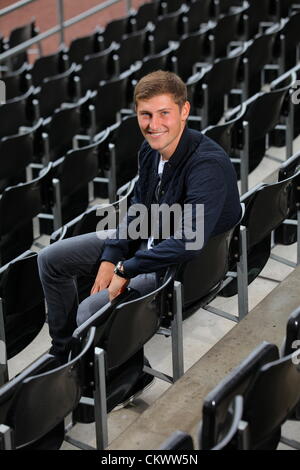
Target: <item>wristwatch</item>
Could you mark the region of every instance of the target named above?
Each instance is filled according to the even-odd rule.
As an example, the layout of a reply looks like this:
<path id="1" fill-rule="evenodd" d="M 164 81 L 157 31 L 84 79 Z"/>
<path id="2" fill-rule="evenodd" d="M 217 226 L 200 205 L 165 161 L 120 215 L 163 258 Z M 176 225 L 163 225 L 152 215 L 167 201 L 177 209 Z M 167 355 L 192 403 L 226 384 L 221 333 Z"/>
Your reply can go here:
<path id="1" fill-rule="evenodd" d="M 114 269 L 114 273 L 120 277 L 125 278 L 123 279 L 128 279 L 128 278 L 124 271 L 123 262 L 121 261 L 119 261 L 116 265 Z"/>

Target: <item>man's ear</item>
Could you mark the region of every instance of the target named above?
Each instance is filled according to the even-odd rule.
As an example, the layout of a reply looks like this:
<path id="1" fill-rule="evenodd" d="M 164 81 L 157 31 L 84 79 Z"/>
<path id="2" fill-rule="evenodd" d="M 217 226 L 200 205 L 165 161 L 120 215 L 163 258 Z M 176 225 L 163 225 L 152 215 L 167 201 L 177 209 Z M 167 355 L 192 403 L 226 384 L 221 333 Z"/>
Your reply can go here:
<path id="1" fill-rule="evenodd" d="M 189 102 L 187 101 L 186 101 L 183 106 L 181 112 L 181 117 L 183 121 L 186 121 L 189 115 L 190 111 L 190 107 L 191 107 Z"/>

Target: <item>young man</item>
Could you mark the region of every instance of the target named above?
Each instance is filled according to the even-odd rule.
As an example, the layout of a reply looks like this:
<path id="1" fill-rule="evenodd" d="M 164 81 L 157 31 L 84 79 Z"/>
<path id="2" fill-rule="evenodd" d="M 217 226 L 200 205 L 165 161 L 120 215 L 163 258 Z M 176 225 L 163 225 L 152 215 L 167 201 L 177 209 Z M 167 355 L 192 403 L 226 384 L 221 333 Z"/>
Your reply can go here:
<path id="1" fill-rule="evenodd" d="M 145 240 L 140 240 L 138 248 L 136 240 L 119 236 L 120 228 L 116 236 L 92 233 L 60 241 L 42 250 L 39 256 L 39 268 L 48 307 L 49 330 L 52 337 L 51 352 L 64 361 L 67 353 L 71 336 L 76 324 L 75 320 L 77 311 L 77 324 L 81 323 L 124 290 L 128 284 L 144 295 L 156 287 L 156 273 L 162 274 L 167 267 L 187 260 L 197 254 L 210 237 L 228 230 L 238 222 L 241 210 L 235 172 L 227 155 L 219 146 L 199 132 L 187 128 L 186 124 L 190 109 L 185 85 L 178 76 L 170 72 L 156 71 L 142 78 L 136 86 L 134 96 L 138 122 L 145 139 L 139 153 L 139 179 L 136 185 L 132 204 L 142 204 L 149 212 L 153 204 L 180 205 L 184 219 L 186 206 L 191 209 L 187 220 L 193 230 L 197 229 L 197 206 L 204 206 L 204 217 L 201 221 L 203 232 L 203 242 L 198 249 L 187 249 L 185 236 L 178 237 L 178 231 L 165 238 L 160 236 L 160 229 L 154 237 L 150 232 Z M 143 372 L 143 350 L 135 359 L 138 373 L 125 394 L 124 399 L 136 395 L 153 379 Z M 89 275 L 95 272 L 95 280 L 90 296 L 78 306 L 75 277 L 79 275 Z M 121 224 L 128 227 L 134 215 L 128 215 Z"/>

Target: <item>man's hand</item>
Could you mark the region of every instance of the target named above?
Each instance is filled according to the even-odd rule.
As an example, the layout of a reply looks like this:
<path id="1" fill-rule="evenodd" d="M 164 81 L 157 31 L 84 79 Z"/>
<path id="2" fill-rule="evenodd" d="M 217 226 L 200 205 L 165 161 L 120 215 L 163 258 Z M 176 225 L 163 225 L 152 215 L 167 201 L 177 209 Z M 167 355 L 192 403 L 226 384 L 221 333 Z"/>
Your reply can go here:
<path id="1" fill-rule="evenodd" d="M 102 261 L 99 268 L 95 281 L 90 293 L 91 295 L 99 292 L 107 288 L 110 284 L 114 275 L 114 270 L 115 266 L 113 263 L 106 261 Z"/>
<path id="2" fill-rule="evenodd" d="M 109 300 L 112 301 L 112 300 L 123 292 L 124 292 L 126 288 L 129 283 L 129 279 L 126 279 L 121 277 L 117 275 L 114 275 L 108 289 L 109 295 Z"/>

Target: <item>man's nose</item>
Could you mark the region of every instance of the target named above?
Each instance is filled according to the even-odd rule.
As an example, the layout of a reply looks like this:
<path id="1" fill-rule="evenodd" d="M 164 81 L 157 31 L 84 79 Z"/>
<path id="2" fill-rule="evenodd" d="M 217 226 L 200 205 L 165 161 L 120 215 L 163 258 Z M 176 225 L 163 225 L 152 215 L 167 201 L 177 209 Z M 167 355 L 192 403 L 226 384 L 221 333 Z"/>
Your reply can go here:
<path id="1" fill-rule="evenodd" d="M 150 127 L 152 130 L 156 130 L 159 129 L 160 125 L 160 121 L 158 116 L 152 116 L 150 122 Z"/>

